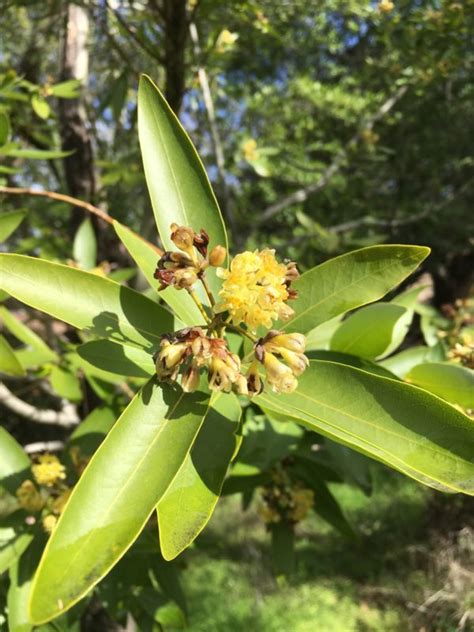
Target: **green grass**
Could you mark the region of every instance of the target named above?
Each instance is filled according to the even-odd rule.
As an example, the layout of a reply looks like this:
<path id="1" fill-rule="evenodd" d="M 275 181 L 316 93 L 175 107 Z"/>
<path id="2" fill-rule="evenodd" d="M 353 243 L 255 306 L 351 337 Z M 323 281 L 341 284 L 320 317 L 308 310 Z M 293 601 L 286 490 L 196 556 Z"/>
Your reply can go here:
<path id="1" fill-rule="evenodd" d="M 444 580 L 429 573 L 426 561 L 430 553 L 426 542 L 427 510 L 434 493 L 410 480 L 377 467 L 374 493 L 369 499 L 357 489 L 344 485 L 332 488 L 347 516 L 360 533 L 358 542 L 349 542 L 314 515 L 300 525 L 297 546 L 297 571 L 289 581 L 279 582 L 272 576 L 268 537 L 254 509 L 242 514 L 238 498 L 228 498 L 221 501 L 211 522 L 194 547 L 182 557 L 187 568 L 183 574 L 184 588 L 188 598 L 190 615 L 190 632 L 367 632 L 406 632 L 422 629 L 415 607 L 440 588 Z M 449 610 L 425 628 L 426 632 L 449 632 L 456 629 L 455 621 Z"/>

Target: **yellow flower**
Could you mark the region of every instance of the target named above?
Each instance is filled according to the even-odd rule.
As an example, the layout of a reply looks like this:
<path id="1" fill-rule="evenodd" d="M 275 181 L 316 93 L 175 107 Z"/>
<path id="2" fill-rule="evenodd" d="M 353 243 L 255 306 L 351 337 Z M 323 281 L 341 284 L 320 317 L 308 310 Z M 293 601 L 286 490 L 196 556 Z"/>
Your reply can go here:
<path id="1" fill-rule="evenodd" d="M 31 480 L 25 480 L 16 491 L 16 496 L 21 507 L 27 511 L 32 512 L 40 511 L 44 505 L 44 500 L 35 485 Z"/>
<path id="2" fill-rule="evenodd" d="M 55 527 L 56 527 L 57 521 L 57 517 L 52 514 L 49 514 L 43 518 L 42 523 L 44 529 L 47 533 L 51 534 Z"/>
<path id="3" fill-rule="evenodd" d="M 378 10 L 382 13 L 389 13 L 393 10 L 395 5 L 394 4 L 391 0 L 381 0 L 378 5 Z"/>
<path id="4" fill-rule="evenodd" d="M 275 392 L 290 393 L 294 391 L 298 384 L 297 380 L 293 373 L 292 369 L 281 362 L 271 352 L 265 352 L 263 363 L 266 370 L 267 378 L 268 382 L 272 387 Z"/>
<path id="5" fill-rule="evenodd" d="M 314 503 L 314 493 L 311 489 L 301 488 L 293 491 L 293 496 L 292 498 L 294 506 L 291 517 L 295 521 L 300 521 L 304 519 L 307 515 L 309 511 L 312 507 Z"/>
<path id="6" fill-rule="evenodd" d="M 222 300 L 216 308 L 217 312 L 229 311 L 234 324 L 244 323 L 254 332 L 260 324 L 270 329 L 274 320 L 287 320 L 295 313 L 286 303 L 289 297 L 288 285 L 286 280 L 287 266 L 276 261 L 274 250 L 266 249 L 261 251 L 256 250 L 252 252 L 247 251 L 239 254 L 233 259 L 229 270 L 219 269 L 218 274 L 224 281 L 219 294 Z"/>
<path id="7" fill-rule="evenodd" d="M 52 506 L 53 513 L 57 515 L 61 514 L 64 509 L 65 505 L 72 493 L 72 488 L 67 488 L 53 501 Z"/>
<path id="8" fill-rule="evenodd" d="M 56 456 L 49 454 L 43 454 L 38 457 L 38 463 L 32 466 L 32 471 L 35 479 L 38 484 L 43 485 L 47 487 L 51 487 L 59 481 L 66 478 L 65 469 Z"/>

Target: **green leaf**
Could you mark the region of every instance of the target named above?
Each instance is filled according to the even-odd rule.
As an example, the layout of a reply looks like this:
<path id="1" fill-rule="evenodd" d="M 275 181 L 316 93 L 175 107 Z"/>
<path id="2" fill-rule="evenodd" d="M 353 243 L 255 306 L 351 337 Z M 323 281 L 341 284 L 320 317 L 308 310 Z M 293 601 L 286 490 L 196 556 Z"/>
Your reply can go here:
<path id="1" fill-rule="evenodd" d="M 55 392 L 61 397 L 73 402 L 77 402 L 83 400 L 83 395 L 80 382 L 76 376 L 70 371 L 57 366 L 53 366 L 49 377 L 51 385 Z"/>
<path id="2" fill-rule="evenodd" d="M 22 302 L 41 310 L 80 329 L 84 329 L 97 336 L 148 348 L 157 348 L 163 333 L 175 330 L 172 315 L 163 308 L 137 292 L 100 276 L 59 264 L 20 255 L 0 254 L 0 287 Z"/>
<path id="3" fill-rule="evenodd" d="M 0 217 L 0 242 L 5 241 L 16 229 L 22 222 L 26 215 L 26 211 L 14 211 L 3 213 Z"/>
<path id="4" fill-rule="evenodd" d="M 342 319 L 342 313 L 334 318 L 314 328 L 306 334 L 306 351 L 317 350 L 327 350 L 329 347 L 330 339 L 340 324 Z"/>
<path id="5" fill-rule="evenodd" d="M 441 361 L 445 359 L 445 354 L 441 344 L 433 347 L 416 346 L 402 351 L 382 361 L 380 365 L 393 373 L 403 379 L 407 373 L 415 366 L 423 363 Z"/>
<path id="6" fill-rule="evenodd" d="M 83 270 L 91 270 L 96 266 L 97 252 L 97 243 L 93 226 L 90 219 L 86 218 L 79 227 L 75 235 L 73 245 L 73 255 L 74 259 Z"/>
<path id="7" fill-rule="evenodd" d="M 472 461 L 474 450 L 474 436 L 471 419 L 433 395 L 414 386 L 370 374 L 356 368 L 329 362 L 312 360 L 310 366 L 300 378 L 297 390 L 289 395 L 264 393 L 255 398 L 255 402 L 297 418 L 307 427 L 381 461 L 427 485 L 443 491 L 458 491 L 474 495 L 474 465 Z"/>
<path id="8" fill-rule="evenodd" d="M 396 379 L 396 376 L 384 367 L 371 361 L 354 355 L 333 351 L 318 350 L 320 351 L 310 351 L 306 353 L 307 357 L 314 360 L 323 360 L 340 363 L 362 369 L 364 371 L 392 379 Z"/>
<path id="9" fill-rule="evenodd" d="M 15 146 L 7 149 L 3 148 L 2 153 L 8 156 L 28 159 L 43 160 L 47 160 L 63 158 L 72 155 L 74 151 L 50 150 L 44 150 L 20 148 Z"/>
<path id="10" fill-rule="evenodd" d="M 361 249 L 332 259 L 306 272 L 293 284 L 298 293 L 298 298 L 290 304 L 295 310 L 295 316 L 281 327 L 287 331 L 306 333 L 320 324 L 348 311 L 380 299 L 414 271 L 430 252 L 429 248 L 419 246 L 399 245 L 380 245 Z"/>
<path id="11" fill-rule="evenodd" d="M 224 223 L 214 194 L 204 167 L 189 137 L 157 87 L 148 76 L 141 76 L 138 98 L 138 129 L 145 174 L 160 237 L 166 250 L 174 250 L 175 246 L 170 239 L 170 224 L 174 222 L 180 225 L 190 226 L 196 230 L 203 228 L 209 233 L 211 248 L 218 244 L 227 247 L 227 238 Z M 216 289 L 220 286 L 217 278 L 213 273 L 210 277 L 211 288 Z"/>
<path id="12" fill-rule="evenodd" d="M 22 448 L 17 442 L 4 428 L 0 426 L 0 486 L 14 495 L 16 490 L 28 474 L 31 463 L 29 458 Z"/>
<path id="13" fill-rule="evenodd" d="M 47 101 L 42 97 L 38 94 L 34 94 L 31 99 L 31 104 L 35 113 L 37 114 L 37 116 L 44 120 L 50 116 L 51 109 Z"/>
<path id="14" fill-rule="evenodd" d="M 85 360 L 94 366 L 106 371 L 129 377 L 149 377 L 155 373 L 155 364 L 151 354 L 144 351 L 138 348 L 119 344 L 105 340 L 98 340 L 85 343 L 77 348 L 77 353 Z"/>
<path id="15" fill-rule="evenodd" d="M 0 112 L 0 147 L 8 142 L 10 138 L 11 130 L 9 118 L 6 113 Z"/>
<path id="16" fill-rule="evenodd" d="M 17 339 L 33 349 L 36 353 L 35 358 L 35 364 L 31 365 L 31 360 L 27 366 L 23 360 L 25 356 L 25 349 L 20 349 L 15 352 L 18 359 L 24 368 L 57 360 L 57 354 L 47 346 L 47 344 L 33 331 L 14 316 L 9 310 L 0 305 L 0 317 L 4 325 Z"/>
<path id="17" fill-rule="evenodd" d="M 451 403 L 456 404 L 467 409 L 474 409 L 474 371 L 462 366 L 458 365 L 440 362 L 430 362 L 415 366 L 406 374 L 405 379 L 409 382 L 429 391 L 435 394 Z"/>
<path id="18" fill-rule="evenodd" d="M 382 357 L 389 354 L 399 346 L 405 337 L 412 320 L 413 312 L 409 311 L 404 307 L 390 303 L 382 302 L 364 307 L 348 317 L 333 334 L 330 344 L 331 350 L 371 359 Z"/>
<path id="19" fill-rule="evenodd" d="M 153 378 L 131 402 L 92 458 L 72 494 L 48 543 L 33 584 L 30 606 L 31 619 L 36 624 L 44 623 L 71 607 L 105 576 L 136 539 L 156 506 L 185 460 L 200 428 L 209 404 L 209 395 L 199 391 L 190 395 L 168 385 L 158 386 Z"/>
<path id="20" fill-rule="evenodd" d="M 9 632 L 29 632 L 34 628 L 29 620 L 27 608 L 30 594 L 33 576 L 38 564 L 45 543 L 42 535 L 34 539 L 34 540 L 25 552 L 10 569 L 10 586 L 7 598 Z"/>
<path id="21" fill-rule="evenodd" d="M 157 508 L 159 527 L 160 546 L 164 559 L 169 561 L 178 556 L 199 534 L 207 524 L 214 510 L 221 492 L 223 481 L 236 446 L 236 434 L 241 414 L 241 407 L 235 395 L 218 394 L 211 399 L 211 403 L 192 449 L 166 493 L 160 501 Z"/>
<path id="22" fill-rule="evenodd" d="M 69 99 L 78 98 L 80 94 L 80 81 L 76 80 L 69 80 L 49 87 L 51 94 L 56 97 Z"/>
<path id="23" fill-rule="evenodd" d="M 119 237 L 133 259 L 146 278 L 150 286 L 156 290 L 159 284 L 154 275 L 160 255 L 152 246 L 127 227 L 114 220 L 114 227 Z M 204 324 L 203 316 L 189 294 L 184 290 L 179 291 L 172 287 L 159 292 L 159 296 L 172 308 L 174 312 L 185 325 L 199 325 Z"/>
<path id="24" fill-rule="evenodd" d="M 10 375 L 22 377 L 26 375 L 26 372 L 16 356 L 14 351 L 4 336 L 0 335 L 0 373 L 4 373 Z"/>
<path id="25" fill-rule="evenodd" d="M 94 453 L 113 426 L 116 419 L 116 415 L 113 409 L 108 406 L 103 405 L 96 408 L 79 424 L 70 437 L 69 442 L 70 447 L 78 448 L 82 456 L 90 456 Z"/>
<path id="26" fill-rule="evenodd" d="M 0 526 L 0 575 L 11 567 L 14 562 L 21 556 L 28 547 L 33 538 L 32 533 L 26 532 L 17 525 L 6 525 L 7 520 L 2 520 L 2 526 Z M 24 520 L 24 513 L 21 518 Z M 16 518 L 15 514 L 13 517 Z"/>

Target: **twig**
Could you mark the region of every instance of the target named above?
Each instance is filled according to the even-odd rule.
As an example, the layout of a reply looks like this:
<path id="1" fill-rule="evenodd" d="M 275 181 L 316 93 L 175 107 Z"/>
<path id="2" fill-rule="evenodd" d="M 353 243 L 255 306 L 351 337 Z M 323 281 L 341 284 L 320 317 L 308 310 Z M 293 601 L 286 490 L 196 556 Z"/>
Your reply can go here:
<path id="1" fill-rule="evenodd" d="M 50 452 L 61 451 L 64 447 L 64 442 L 60 441 L 42 441 L 28 444 L 22 447 L 28 454 L 32 454 L 45 451 Z"/>
<path id="2" fill-rule="evenodd" d="M 354 143 L 358 141 L 363 130 L 369 129 L 393 108 L 396 103 L 404 96 L 408 89 L 407 84 L 399 88 L 394 95 L 387 99 L 373 116 L 367 121 L 361 124 L 360 128 L 351 138 L 345 146 L 338 152 L 333 161 L 315 182 L 298 190 L 266 208 L 254 223 L 254 228 L 266 222 L 281 211 L 294 204 L 305 201 L 310 195 L 320 190 L 326 186 L 334 175 L 338 172 L 344 163 L 348 150 Z"/>
<path id="3" fill-rule="evenodd" d="M 56 425 L 67 427 L 76 426 L 80 421 L 76 407 L 68 402 L 64 402 L 62 409 L 58 411 L 50 409 L 39 409 L 15 396 L 4 384 L 0 383 L 0 403 L 22 417 L 38 423 Z"/>
<path id="4" fill-rule="evenodd" d="M 222 192 L 223 210 L 225 217 L 228 222 L 231 229 L 235 227 L 234 218 L 229 203 L 229 194 L 225 174 L 225 160 L 223 148 L 223 144 L 221 140 L 216 118 L 214 104 L 207 73 L 202 63 L 202 53 L 197 28 L 195 23 L 191 21 L 189 25 L 189 30 L 192 43 L 195 60 L 198 70 L 198 77 L 202 92 L 205 107 L 207 115 L 218 172 L 219 183 Z"/>
<path id="5" fill-rule="evenodd" d="M 73 206 L 82 208 L 90 213 L 95 215 L 107 223 L 113 226 L 115 220 L 101 209 L 87 202 L 71 196 L 55 192 L 44 190 L 39 190 L 27 188 L 0 186 L 0 194 L 17 195 L 25 195 L 43 197 L 66 203 Z M 133 233 L 154 249 L 158 256 L 162 256 L 163 252 L 162 250 L 136 233 Z"/>

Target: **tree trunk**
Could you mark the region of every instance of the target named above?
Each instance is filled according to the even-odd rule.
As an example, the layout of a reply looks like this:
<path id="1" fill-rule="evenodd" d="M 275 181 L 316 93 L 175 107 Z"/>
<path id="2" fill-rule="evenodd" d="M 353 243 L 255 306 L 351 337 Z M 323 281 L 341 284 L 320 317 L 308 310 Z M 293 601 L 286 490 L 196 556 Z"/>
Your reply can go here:
<path id="1" fill-rule="evenodd" d="M 188 26 L 186 10 L 186 0 L 164 0 L 163 5 L 163 14 L 165 29 L 165 39 L 164 64 L 166 76 L 165 91 L 165 95 L 168 102 L 175 113 L 178 114 L 180 110 L 185 90 L 185 52 L 188 34 Z"/>
<path id="2" fill-rule="evenodd" d="M 75 152 L 64 159 L 65 176 L 70 195 L 94 203 L 96 184 L 94 168 L 94 156 L 92 142 L 87 123 L 87 117 L 82 98 L 76 99 L 59 99 L 60 130 L 63 150 Z M 61 81 L 76 79 L 83 84 L 87 84 L 88 72 L 88 53 L 87 42 L 89 31 L 89 18 L 85 9 L 75 4 L 68 4 L 66 11 L 65 30 L 61 58 Z M 84 214 L 83 209 L 73 208 L 71 220 L 71 228 L 74 233 L 83 218 Z"/>

